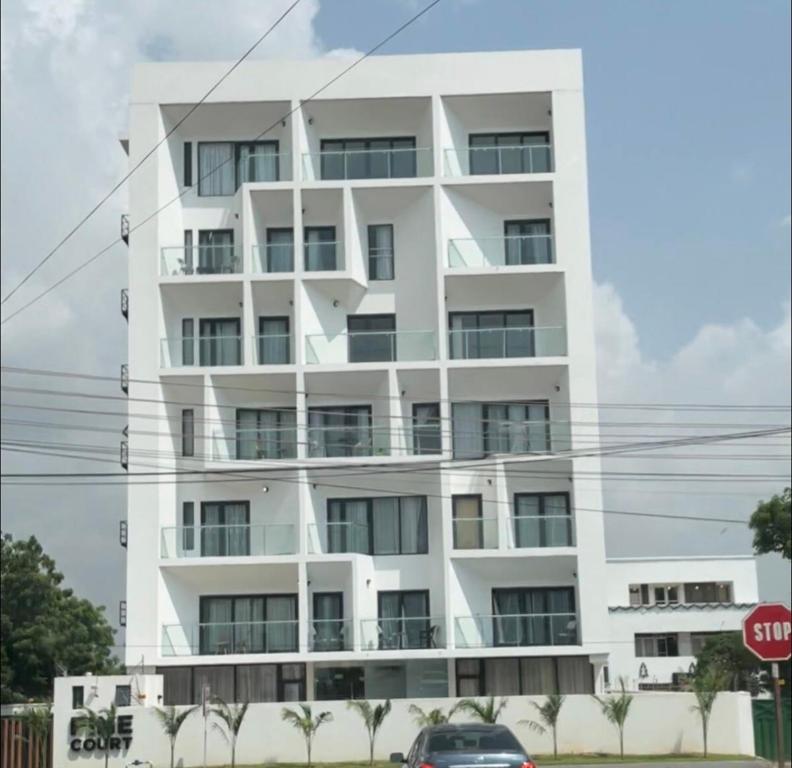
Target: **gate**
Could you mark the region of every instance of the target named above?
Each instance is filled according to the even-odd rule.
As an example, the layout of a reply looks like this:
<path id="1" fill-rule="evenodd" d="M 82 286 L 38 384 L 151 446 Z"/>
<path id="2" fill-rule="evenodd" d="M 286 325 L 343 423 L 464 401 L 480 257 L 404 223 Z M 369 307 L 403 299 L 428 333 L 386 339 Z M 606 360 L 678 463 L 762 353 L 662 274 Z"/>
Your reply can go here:
<path id="1" fill-rule="evenodd" d="M 755 745 L 756 755 L 771 761 L 776 761 L 776 727 L 775 704 L 773 699 L 753 699 L 752 705 Z M 782 709 L 784 728 L 784 744 L 785 758 L 788 762 L 792 753 L 792 700 L 785 697 L 782 701 Z"/>
<path id="2" fill-rule="evenodd" d="M 40 758 L 40 741 L 36 738 L 31 739 L 27 726 L 21 718 L 15 717 L 1 717 L 0 722 L 0 768 L 45 768 Z M 52 766 L 52 744 L 50 735 L 45 746 L 46 766 Z"/>

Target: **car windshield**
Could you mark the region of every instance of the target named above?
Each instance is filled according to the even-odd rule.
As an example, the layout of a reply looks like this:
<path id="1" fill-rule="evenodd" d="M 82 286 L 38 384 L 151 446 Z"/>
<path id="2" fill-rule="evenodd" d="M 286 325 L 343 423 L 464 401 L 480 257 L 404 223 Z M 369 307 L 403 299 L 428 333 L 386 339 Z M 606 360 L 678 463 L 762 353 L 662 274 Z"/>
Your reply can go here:
<path id="1" fill-rule="evenodd" d="M 488 729 L 467 728 L 463 731 L 433 734 L 429 737 L 427 748 L 429 752 L 461 752 L 494 750 L 515 751 L 520 751 L 521 747 L 512 734 L 506 730 L 499 730 L 495 731 Z"/>

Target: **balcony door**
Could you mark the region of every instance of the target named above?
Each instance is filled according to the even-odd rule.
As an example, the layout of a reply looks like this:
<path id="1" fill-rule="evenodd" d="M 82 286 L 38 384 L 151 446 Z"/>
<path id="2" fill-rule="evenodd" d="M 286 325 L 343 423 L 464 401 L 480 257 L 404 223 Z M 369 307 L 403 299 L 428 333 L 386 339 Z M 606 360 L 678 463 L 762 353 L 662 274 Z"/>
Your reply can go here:
<path id="1" fill-rule="evenodd" d="M 531 357 L 535 354 L 533 310 L 528 309 L 478 312 L 453 312 L 449 314 L 450 339 L 449 344 L 451 359 L 473 359 L 523 357 Z"/>
<path id="2" fill-rule="evenodd" d="M 495 646 L 527 646 L 575 644 L 577 635 L 576 628 L 574 588 L 570 587 L 548 588 L 509 588 L 492 590 L 493 620 L 493 638 Z"/>
<path id="3" fill-rule="evenodd" d="M 267 317 L 261 316 L 259 320 L 258 351 L 258 364 L 288 364 L 290 360 L 290 344 L 289 317 Z"/>
<path id="4" fill-rule="evenodd" d="M 419 404 L 415 403 L 413 407 L 413 450 L 416 455 L 431 454 L 438 454 L 442 452 L 442 443 L 440 409 L 439 403 L 429 403 Z"/>
<path id="5" fill-rule="evenodd" d="M 348 359 L 350 363 L 392 361 L 396 360 L 397 353 L 396 346 L 396 324 L 395 315 L 383 315 L 351 315 L 347 317 L 348 341 Z"/>
<path id="6" fill-rule="evenodd" d="M 482 513 L 482 495 L 454 495 L 452 499 L 453 511 L 453 545 L 455 549 L 482 549 L 484 545 L 484 537 Z"/>
<path id="7" fill-rule="evenodd" d="M 336 231 L 334 226 L 307 226 L 304 231 L 305 271 L 333 271 L 337 270 L 336 237 Z"/>
<path id="8" fill-rule="evenodd" d="M 327 552 L 332 553 L 350 553 L 354 552 L 362 554 L 370 553 L 371 549 L 369 534 L 370 499 L 328 499 L 327 514 Z"/>
<path id="9" fill-rule="evenodd" d="M 399 649 L 428 648 L 433 646 L 433 630 L 429 616 L 429 591 L 382 591 L 378 593 L 378 611 L 379 647 L 385 649 Z"/>
<path id="10" fill-rule="evenodd" d="M 201 506 L 201 556 L 246 556 L 251 554 L 250 549 L 249 502 L 204 502 Z"/>
<path id="11" fill-rule="evenodd" d="M 551 264 L 553 259 L 550 235 L 550 219 L 542 220 L 513 220 L 504 222 L 505 248 L 505 264 L 509 266 L 542 264 Z"/>
<path id="12" fill-rule="evenodd" d="M 241 365 L 241 341 L 240 320 L 236 318 L 202 318 L 199 325 L 200 337 L 199 353 L 200 365 L 204 366 Z"/>
<path id="13" fill-rule="evenodd" d="M 569 505 L 569 495 L 565 493 L 552 494 L 544 493 L 517 493 L 514 498 L 514 538 L 516 547 L 545 547 L 570 546 L 572 542 L 572 526 Z"/>
<path id="14" fill-rule="evenodd" d="M 308 421 L 309 452 L 312 457 L 350 457 L 372 455 L 372 412 L 370 406 L 328 406 L 326 407 L 309 408 Z"/>
<path id="15" fill-rule="evenodd" d="M 352 640 L 344 637 L 343 604 L 343 592 L 313 593 L 313 650 L 318 651 L 336 651 L 345 649 L 345 640 Z"/>
<path id="16" fill-rule="evenodd" d="M 229 229 L 221 229 L 217 230 L 199 230 L 198 262 L 197 274 L 213 274 L 232 273 L 236 272 L 236 259 L 234 253 L 234 231 Z"/>
<path id="17" fill-rule="evenodd" d="M 292 228 L 266 228 L 266 256 L 265 271 L 269 273 L 293 271 L 294 234 Z"/>
<path id="18" fill-rule="evenodd" d="M 277 141 L 263 141 L 261 142 L 240 143 L 236 144 L 237 165 L 237 188 L 241 183 L 252 182 L 266 182 L 279 180 L 279 157 L 278 150 L 279 146 Z"/>

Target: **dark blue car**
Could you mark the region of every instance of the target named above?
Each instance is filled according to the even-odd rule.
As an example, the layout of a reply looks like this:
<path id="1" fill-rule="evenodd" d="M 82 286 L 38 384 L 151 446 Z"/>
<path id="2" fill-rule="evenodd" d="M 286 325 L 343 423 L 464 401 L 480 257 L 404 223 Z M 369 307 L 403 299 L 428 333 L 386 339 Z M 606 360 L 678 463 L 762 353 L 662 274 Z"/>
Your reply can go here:
<path id="1" fill-rule="evenodd" d="M 399 763 L 414 768 L 537 768 L 508 727 L 500 725 L 474 724 L 445 724 L 425 728 L 419 733 L 408 754 L 394 753 L 390 756 L 391 763 Z"/>

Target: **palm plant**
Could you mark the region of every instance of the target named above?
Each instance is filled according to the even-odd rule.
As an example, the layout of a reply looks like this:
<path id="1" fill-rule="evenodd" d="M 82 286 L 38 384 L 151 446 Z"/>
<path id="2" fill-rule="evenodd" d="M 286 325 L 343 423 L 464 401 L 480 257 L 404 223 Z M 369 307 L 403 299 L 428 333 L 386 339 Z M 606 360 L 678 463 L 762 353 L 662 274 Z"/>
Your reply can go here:
<path id="1" fill-rule="evenodd" d="M 283 708 L 281 712 L 281 720 L 289 723 L 294 727 L 301 732 L 306 742 L 307 758 L 307 762 L 308 768 L 312 767 L 311 756 L 312 743 L 316 733 L 322 724 L 333 720 L 332 713 L 325 711 L 313 716 L 311 706 L 306 704 L 299 704 L 301 712 L 288 708 Z"/>
<path id="2" fill-rule="evenodd" d="M 503 698 L 496 705 L 494 696 L 491 696 L 483 702 L 473 699 L 463 699 L 455 706 L 454 711 L 461 711 L 466 713 L 475 719 L 483 723 L 492 724 L 496 723 L 507 703 L 507 699 Z"/>
<path id="3" fill-rule="evenodd" d="M 426 711 L 417 705 L 411 704 L 408 710 L 413 717 L 417 726 L 420 728 L 448 723 L 459 707 L 456 705 L 451 708 L 447 714 L 440 708 L 436 708 Z"/>
<path id="4" fill-rule="evenodd" d="M 369 765 L 373 766 L 374 745 L 377 733 L 391 709 L 391 702 L 388 698 L 384 704 L 378 704 L 372 707 L 371 703 L 365 700 L 355 700 L 347 702 L 347 707 L 357 712 L 363 720 L 366 728 L 369 740 L 369 748 L 370 758 Z"/>
<path id="5" fill-rule="evenodd" d="M 16 737 L 28 743 L 31 749 L 35 749 L 38 753 L 38 763 L 41 768 L 47 768 L 48 751 L 47 746 L 52 722 L 51 705 L 45 705 L 32 707 L 25 712 L 22 718 L 28 735 Z"/>
<path id="6" fill-rule="evenodd" d="M 560 694 L 555 693 L 547 696 L 543 704 L 535 702 L 530 702 L 538 712 L 541 723 L 531 720 L 521 720 L 519 724 L 526 724 L 530 729 L 540 733 L 545 733 L 548 728 L 552 730 L 553 744 L 553 750 L 554 758 L 557 758 L 558 751 L 557 746 L 557 725 L 560 712 L 566 697 Z"/>
<path id="7" fill-rule="evenodd" d="M 193 713 L 199 707 L 193 706 L 179 713 L 175 706 L 168 706 L 163 708 L 158 707 L 154 710 L 164 732 L 169 739 L 170 743 L 170 768 L 174 768 L 175 745 L 178 734 L 183 724 L 189 715 Z"/>
<path id="8" fill-rule="evenodd" d="M 95 737 L 98 742 L 102 742 L 102 748 L 104 752 L 104 763 L 106 768 L 109 762 L 110 740 L 115 735 L 116 721 L 116 706 L 112 703 L 110 707 L 95 711 L 83 706 L 81 710 L 82 714 L 78 717 L 76 725 L 78 731 L 85 732 Z"/>
<path id="9" fill-rule="evenodd" d="M 235 768 L 235 755 L 238 736 L 249 706 L 247 702 L 240 704 L 229 704 L 219 697 L 212 698 L 211 713 L 220 719 L 222 725 L 214 722 L 214 728 L 218 730 L 230 745 L 231 749 L 231 768 Z"/>
<path id="10" fill-rule="evenodd" d="M 725 676 L 721 671 L 714 668 L 710 668 L 693 678 L 693 690 L 697 703 L 691 707 L 691 711 L 697 712 L 701 719 L 703 738 L 704 757 L 708 757 L 708 730 L 710 717 L 714 704 L 719 692 L 725 688 L 726 682 Z"/>
<path id="11" fill-rule="evenodd" d="M 620 692 L 618 695 L 605 698 L 594 696 L 595 700 L 599 703 L 603 714 L 609 721 L 617 727 L 619 733 L 620 751 L 620 758 L 624 759 L 624 731 L 626 722 L 634 696 L 626 692 L 626 679 L 620 676 L 619 681 Z"/>

